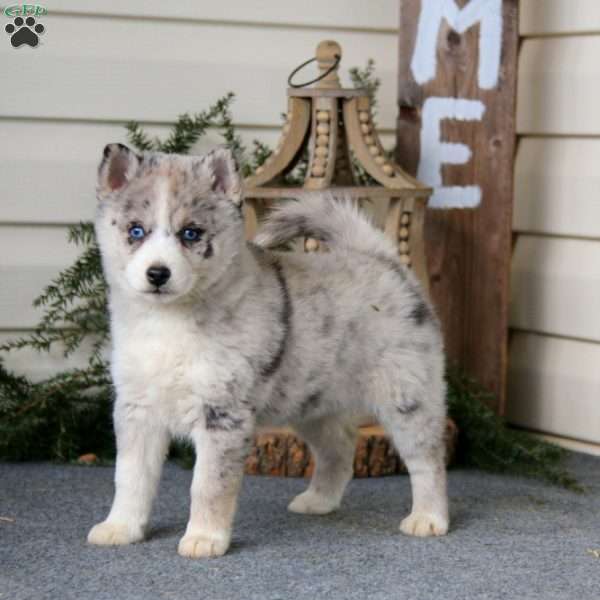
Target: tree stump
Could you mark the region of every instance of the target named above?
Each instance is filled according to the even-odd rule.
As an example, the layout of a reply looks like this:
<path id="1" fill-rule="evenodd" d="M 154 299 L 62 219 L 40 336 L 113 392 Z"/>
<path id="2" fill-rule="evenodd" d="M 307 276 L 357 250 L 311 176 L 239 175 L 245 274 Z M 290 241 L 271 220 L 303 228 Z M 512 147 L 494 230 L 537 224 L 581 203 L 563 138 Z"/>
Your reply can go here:
<path id="1" fill-rule="evenodd" d="M 246 461 L 245 470 L 246 474 L 290 477 L 310 477 L 314 468 L 314 463 L 307 445 L 289 428 L 270 428 L 261 431 L 257 434 L 252 452 Z M 354 477 L 379 477 L 405 473 L 406 469 L 387 435 L 381 426 L 360 426 L 354 461 Z M 454 459 L 458 434 L 457 426 L 448 418 L 446 430 L 446 463 L 451 464 Z"/>

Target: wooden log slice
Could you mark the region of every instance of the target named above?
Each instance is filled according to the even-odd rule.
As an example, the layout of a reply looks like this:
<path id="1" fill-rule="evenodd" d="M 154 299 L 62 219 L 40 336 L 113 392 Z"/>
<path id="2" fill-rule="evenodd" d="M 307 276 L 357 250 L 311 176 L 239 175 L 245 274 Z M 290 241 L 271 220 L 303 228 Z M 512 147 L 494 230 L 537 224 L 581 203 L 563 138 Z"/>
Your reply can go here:
<path id="1" fill-rule="evenodd" d="M 314 463 L 307 445 L 290 428 L 274 428 L 258 431 L 253 449 L 246 461 L 245 470 L 246 474 L 290 477 L 311 477 L 314 467 Z M 393 475 L 406 472 L 405 466 L 397 454 L 389 438 L 380 425 L 360 426 L 354 461 L 354 477 L 377 477 Z M 454 460 L 458 435 L 458 429 L 452 420 L 448 418 L 446 430 L 446 461 L 449 466 Z"/>

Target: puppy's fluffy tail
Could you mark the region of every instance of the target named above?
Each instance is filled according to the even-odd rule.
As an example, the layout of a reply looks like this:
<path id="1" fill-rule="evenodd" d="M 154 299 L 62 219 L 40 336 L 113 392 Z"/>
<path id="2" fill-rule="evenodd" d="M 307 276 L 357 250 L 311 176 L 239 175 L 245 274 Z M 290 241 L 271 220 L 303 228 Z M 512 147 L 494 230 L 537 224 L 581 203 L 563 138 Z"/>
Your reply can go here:
<path id="1" fill-rule="evenodd" d="M 333 249 L 338 248 L 370 253 L 397 259 L 397 249 L 379 230 L 374 227 L 364 213 L 359 210 L 358 206 L 346 198 L 336 199 L 330 194 L 308 194 L 297 201 L 291 201 L 274 210 L 255 238 L 254 243 L 265 248 L 273 248 L 285 244 L 298 237 L 310 237 L 324 242 Z"/>

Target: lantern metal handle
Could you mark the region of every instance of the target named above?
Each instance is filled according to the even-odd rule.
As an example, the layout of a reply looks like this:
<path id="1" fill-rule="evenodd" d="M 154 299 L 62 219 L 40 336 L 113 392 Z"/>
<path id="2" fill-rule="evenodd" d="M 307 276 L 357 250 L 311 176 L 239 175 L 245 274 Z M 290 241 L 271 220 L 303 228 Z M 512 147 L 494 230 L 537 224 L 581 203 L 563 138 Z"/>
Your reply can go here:
<path id="1" fill-rule="evenodd" d="M 320 81 L 338 68 L 341 59 L 341 55 L 335 53 L 335 62 L 329 68 L 314 79 L 304 83 L 298 84 L 293 83 L 292 79 L 298 72 L 311 63 L 317 61 L 317 57 L 314 57 L 304 62 L 295 68 L 290 74 L 287 81 L 289 86 L 293 88 L 302 88 Z"/>

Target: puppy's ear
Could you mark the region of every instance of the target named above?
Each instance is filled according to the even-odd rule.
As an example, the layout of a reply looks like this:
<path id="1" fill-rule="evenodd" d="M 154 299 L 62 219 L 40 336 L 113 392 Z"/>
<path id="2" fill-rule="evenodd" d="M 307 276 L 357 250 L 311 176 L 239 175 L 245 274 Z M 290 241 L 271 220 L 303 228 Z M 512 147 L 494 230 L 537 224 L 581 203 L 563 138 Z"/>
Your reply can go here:
<path id="1" fill-rule="evenodd" d="M 242 201 L 242 183 L 235 159 L 232 152 L 225 148 L 218 148 L 209 153 L 206 158 L 207 167 L 211 177 L 211 187 L 214 192 L 221 193 L 227 196 L 236 206 L 240 206 Z"/>
<path id="2" fill-rule="evenodd" d="M 98 170 L 98 187 L 100 191 L 107 193 L 116 191 L 127 185 L 135 175 L 139 167 L 142 158 L 125 145 L 116 143 L 107 145 L 104 149 L 103 153 L 103 157 Z"/>

